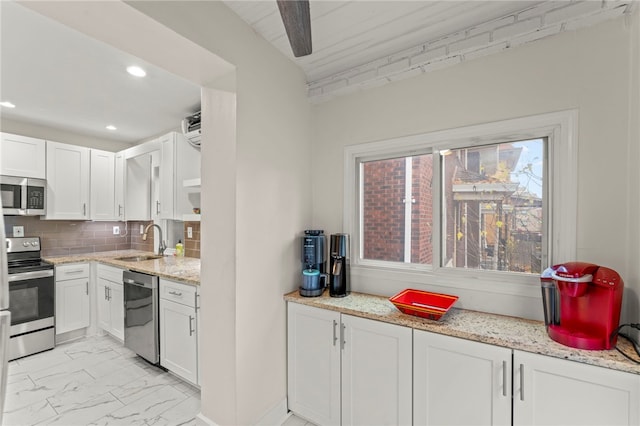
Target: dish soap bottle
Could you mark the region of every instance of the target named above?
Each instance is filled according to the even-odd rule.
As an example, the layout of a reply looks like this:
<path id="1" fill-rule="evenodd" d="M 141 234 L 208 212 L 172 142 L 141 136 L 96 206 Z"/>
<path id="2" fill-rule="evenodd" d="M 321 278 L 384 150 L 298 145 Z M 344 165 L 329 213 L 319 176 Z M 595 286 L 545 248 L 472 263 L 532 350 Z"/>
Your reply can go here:
<path id="1" fill-rule="evenodd" d="M 177 257 L 183 257 L 184 255 L 184 247 L 181 241 L 182 240 L 179 240 L 175 247 Z"/>

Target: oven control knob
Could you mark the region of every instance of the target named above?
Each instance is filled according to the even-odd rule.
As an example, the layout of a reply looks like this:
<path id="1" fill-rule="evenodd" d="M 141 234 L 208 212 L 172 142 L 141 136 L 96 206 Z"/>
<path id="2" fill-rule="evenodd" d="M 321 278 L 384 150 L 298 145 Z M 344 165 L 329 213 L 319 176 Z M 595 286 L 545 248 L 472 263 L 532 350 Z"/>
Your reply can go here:
<path id="1" fill-rule="evenodd" d="M 31 244 L 31 246 L 35 247 L 37 246 L 37 242 L 36 241 L 32 241 Z"/>
<path id="2" fill-rule="evenodd" d="M 26 247 L 30 246 L 29 245 L 29 243 L 25 241 L 24 243 L 23 241 L 23 246 Z"/>

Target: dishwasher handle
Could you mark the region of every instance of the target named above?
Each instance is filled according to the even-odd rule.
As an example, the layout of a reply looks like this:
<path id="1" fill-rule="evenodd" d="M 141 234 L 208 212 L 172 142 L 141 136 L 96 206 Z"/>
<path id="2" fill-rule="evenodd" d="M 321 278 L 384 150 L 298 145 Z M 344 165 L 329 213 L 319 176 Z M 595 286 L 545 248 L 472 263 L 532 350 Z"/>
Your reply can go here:
<path id="1" fill-rule="evenodd" d="M 153 284 L 151 283 L 146 283 L 138 282 L 134 280 L 130 279 L 123 279 L 123 283 L 126 284 L 135 285 L 141 287 L 152 289 L 154 288 Z"/>

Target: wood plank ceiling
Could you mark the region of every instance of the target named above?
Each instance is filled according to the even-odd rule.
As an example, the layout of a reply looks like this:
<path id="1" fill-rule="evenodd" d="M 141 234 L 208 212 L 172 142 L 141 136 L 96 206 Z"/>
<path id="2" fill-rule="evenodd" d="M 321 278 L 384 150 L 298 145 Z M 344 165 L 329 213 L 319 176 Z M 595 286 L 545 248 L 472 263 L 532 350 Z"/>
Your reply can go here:
<path id="1" fill-rule="evenodd" d="M 461 30 L 526 9 L 544 2 L 540 1 L 454 1 L 449 0 L 393 1 L 368 1 L 352 0 L 344 1 L 310 0 L 313 53 L 309 56 L 294 58 L 275 0 L 242 1 L 226 0 L 226 4 L 259 34 L 302 68 L 311 82 L 348 70 L 362 64 L 432 41 Z"/>

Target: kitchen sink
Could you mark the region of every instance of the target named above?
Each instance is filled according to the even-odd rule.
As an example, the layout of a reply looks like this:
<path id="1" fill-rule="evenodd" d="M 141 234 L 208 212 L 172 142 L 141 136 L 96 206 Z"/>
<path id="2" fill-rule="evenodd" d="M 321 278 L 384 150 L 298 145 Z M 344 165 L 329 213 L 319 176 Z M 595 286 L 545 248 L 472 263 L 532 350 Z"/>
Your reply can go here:
<path id="1" fill-rule="evenodd" d="M 162 258 L 164 256 L 156 255 L 138 255 L 136 256 L 131 256 L 115 258 L 115 260 L 117 260 L 129 262 L 134 262 L 150 260 Z"/>

